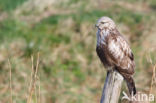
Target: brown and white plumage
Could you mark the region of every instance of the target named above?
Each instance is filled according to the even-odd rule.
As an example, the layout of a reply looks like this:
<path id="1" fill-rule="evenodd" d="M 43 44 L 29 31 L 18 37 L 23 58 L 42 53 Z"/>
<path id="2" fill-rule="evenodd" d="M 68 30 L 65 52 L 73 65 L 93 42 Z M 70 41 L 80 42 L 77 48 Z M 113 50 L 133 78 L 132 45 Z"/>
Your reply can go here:
<path id="1" fill-rule="evenodd" d="M 132 77 L 133 73 L 134 75 L 134 70 L 135 66 L 133 53 L 132 52 L 127 42 L 124 38 L 119 32 L 116 28 L 116 26 L 112 19 L 111 19 L 107 17 L 103 17 L 99 19 L 96 25 L 97 29 L 98 27 L 97 36 L 97 46 L 96 50 L 99 57 L 101 61 L 104 65 L 107 70 L 114 69 L 118 71 L 124 78 L 125 79 L 130 93 L 136 94 L 136 90 L 134 81 Z"/>

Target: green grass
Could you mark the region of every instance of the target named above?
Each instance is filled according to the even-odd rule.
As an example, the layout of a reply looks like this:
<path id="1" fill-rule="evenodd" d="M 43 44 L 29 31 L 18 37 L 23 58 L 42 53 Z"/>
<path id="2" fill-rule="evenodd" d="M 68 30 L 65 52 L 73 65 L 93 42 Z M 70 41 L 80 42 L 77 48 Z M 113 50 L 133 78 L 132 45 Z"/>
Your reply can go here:
<path id="1" fill-rule="evenodd" d="M 0 11 L 10 11 L 14 9 L 18 6 L 22 4 L 24 2 L 28 0 L 0 0 Z"/>
<path id="2" fill-rule="evenodd" d="M 8 85 L 9 77 L 5 77 L 8 75 L 8 66 L 7 62 L 8 56 L 10 57 L 12 66 L 12 71 L 14 87 L 14 93 L 17 89 L 19 93 L 16 98 L 14 97 L 14 102 L 19 103 L 25 103 L 24 93 L 27 93 L 27 85 L 30 77 L 31 71 L 31 55 L 36 55 L 39 50 L 41 55 L 39 73 L 40 78 L 41 86 L 42 97 L 45 99 L 46 103 L 56 102 L 77 103 L 92 103 L 99 102 L 101 95 L 101 87 L 103 84 L 105 75 L 105 71 L 96 54 L 95 47 L 96 49 L 96 30 L 93 26 L 100 17 L 104 16 L 108 16 L 112 18 L 117 25 L 123 24 L 127 27 L 125 28 L 121 26 L 120 30 L 123 30 L 129 38 L 132 49 L 135 57 L 136 67 L 135 80 L 137 81 L 144 80 L 149 85 L 151 78 L 146 76 L 152 74 L 151 64 L 147 62 L 146 54 L 147 48 L 143 47 L 146 41 L 146 32 L 149 31 L 148 36 L 152 35 L 155 33 L 149 30 L 148 23 L 152 22 L 151 15 L 156 15 L 151 12 L 147 14 L 130 10 L 124 6 L 114 5 L 114 4 L 108 8 L 101 8 L 96 5 L 94 9 L 93 3 L 90 9 L 86 9 L 87 5 L 91 5 L 92 2 L 81 1 L 77 0 L 70 0 L 63 8 L 69 9 L 71 5 L 75 5 L 79 4 L 81 6 L 75 6 L 71 8 L 76 11 L 69 13 L 59 13 L 59 11 L 57 15 L 54 14 L 48 17 L 43 19 L 39 22 L 32 24 L 32 22 L 26 22 L 19 19 L 18 17 L 14 18 L 11 13 L 18 6 L 22 4 L 25 0 L 0 0 L 0 11 L 7 11 L 11 12 L 8 18 L 4 20 L 0 21 L 0 77 L 2 77 L 2 85 Z M 0 94 L 0 102 L 8 99 L 9 92 L 5 92 L 4 94 Z M 139 88 L 143 90 L 150 86 L 145 84 L 145 87 L 140 87 L 145 83 L 139 84 L 136 82 Z M 151 52 L 151 58 L 155 63 L 155 52 Z M 133 0 L 132 2 L 138 3 L 138 1 Z M 153 26 L 149 28 L 155 28 L 154 24 L 152 24 Z M 123 90 L 127 90 L 125 87 Z M 35 100 L 35 97 L 32 98 Z M 151 7 L 151 3 L 149 6 Z"/>

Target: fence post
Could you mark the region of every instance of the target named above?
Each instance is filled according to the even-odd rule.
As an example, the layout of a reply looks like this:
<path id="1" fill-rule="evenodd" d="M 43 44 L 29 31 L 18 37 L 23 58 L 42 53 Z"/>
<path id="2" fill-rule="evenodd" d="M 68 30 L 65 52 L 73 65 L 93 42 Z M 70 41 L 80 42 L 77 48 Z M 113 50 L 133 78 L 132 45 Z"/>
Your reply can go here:
<path id="1" fill-rule="evenodd" d="M 118 72 L 114 70 L 115 71 L 111 70 L 113 71 L 109 71 L 108 70 L 107 75 L 104 85 L 103 89 L 100 103 L 118 103 L 119 98 L 122 85 L 123 79 L 122 75 L 118 73 Z"/>

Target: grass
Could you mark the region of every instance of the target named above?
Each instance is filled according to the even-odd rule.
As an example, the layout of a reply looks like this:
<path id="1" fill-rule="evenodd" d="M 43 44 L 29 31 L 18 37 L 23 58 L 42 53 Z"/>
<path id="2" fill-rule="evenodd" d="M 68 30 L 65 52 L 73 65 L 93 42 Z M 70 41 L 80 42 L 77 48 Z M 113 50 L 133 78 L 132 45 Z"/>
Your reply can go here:
<path id="1" fill-rule="evenodd" d="M 31 56 L 32 64 L 32 68 L 31 77 L 30 84 L 28 88 L 28 97 L 24 99 L 26 100 L 22 102 L 27 103 L 32 103 L 32 101 L 34 101 L 38 103 L 40 103 L 40 97 L 41 99 L 40 94 L 40 86 L 41 85 L 36 83 L 39 82 L 40 84 L 39 78 L 37 75 L 39 66 L 39 60 L 40 62 L 39 58 L 39 54 L 38 52 L 37 58 L 37 62 L 35 66 L 34 65 L 34 58 L 35 57 Z M 10 82 L 9 80 L 10 94 L 10 98 L 9 102 L 12 103 L 13 103 L 13 93 L 14 91 L 12 89 L 12 83 L 15 81 L 12 81 L 12 69 L 11 65 L 10 60 L 8 60 L 9 70 L 9 74 Z"/>
<path id="2" fill-rule="evenodd" d="M 0 102 L 7 102 L 9 96 L 10 98 L 10 93 L 8 89 L 8 83 L 10 77 L 5 77 L 9 72 L 6 68 L 8 65 L 8 56 L 10 59 L 11 70 L 12 92 L 12 102 L 21 103 L 25 103 L 27 99 L 29 103 L 31 99 L 32 102 L 49 103 L 62 103 L 60 102 L 69 103 L 94 103 L 100 101 L 102 87 L 104 82 L 106 72 L 105 71 L 97 56 L 95 51 L 96 45 L 96 29 L 93 27 L 98 18 L 102 16 L 108 16 L 112 18 L 116 23 L 120 32 L 124 34 L 129 40 L 135 56 L 136 68 L 135 79 L 137 88 L 142 91 L 148 93 L 150 89 L 151 85 L 150 85 L 153 72 L 152 65 L 148 61 L 146 57 L 149 48 L 153 48 L 150 54 L 154 65 L 155 63 L 155 48 L 153 44 L 147 43 L 149 37 L 155 34 L 154 30 L 155 26 L 154 21 L 152 21 L 152 16 L 155 15 L 150 3 L 145 1 L 144 3 L 148 5 L 151 12 L 147 13 L 139 12 L 134 10 L 130 10 L 125 6 L 114 4 L 110 2 L 110 6 L 107 8 L 103 8 L 99 7 L 97 3 L 93 1 L 88 2 L 75 0 L 73 1 L 69 0 L 65 5 L 69 4 L 69 6 L 65 6 L 61 7 L 58 6 L 54 9 L 62 10 L 67 9 L 75 12 L 61 14 L 61 13 L 53 14 L 45 18 L 38 22 L 33 23 L 28 21 L 21 20 L 20 18 L 12 16 L 16 7 L 27 1 L 21 0 L 19 4 L 17 2 L 20 0 L 15 0 L 14 4 L 10 4 L 14 1 L 4 1 L 0 0 L 0 11 L 4 11 L 8 12 L 10 16 L 4 20 L 0 21 L 0 78 L 2 78 L 0 81 L 1 84 L 0 89 Z M 30 62 L 31 58 L 31 55 L 36 54 L 40 51 L 40 68 L 38 72 L 40 77 L 39 80 L 37 78 L 31 77 L 31 73 L 34 73 L 35 71 L 31 69 L 32 62 Z M 28 80 L 31 78 L 33 80 L 35 79 L 37 83 L 33 82 L 31 84 L 35 83 L 36 88 L 32 93 L 30 88 L 34 88 L 34 86 L 29 84 L 32 81 Z M 153 83 L 153 90 L 155 90 L 155 83 Z M 139 3 L 139 1 L 132 0 L 135 3 Z M 37 61 L 38 59 L 34 57 L 33 61 Z M 126 90 L 128 89 L 124 86 L 122 90 Z M 29 86 L 30 86 L 28 93 L 26 92 Z M 29 99 L 26 98 L 29 93 Z M 86 9 L 89 5 L 90 9 Z M 8 9 L 6 5 L 10 6 Z M 73 9 L 73 5 L 75 5 Z M 154 91 L 151 93 L 155 93 Z"/>
<path id="3" fill-rule="evenodd" d="M 22 4 L 22 3 L 26 1 L 27 0 L 0 0 L 0 11 L 10 11 L 14 9 L 18 6 Z"/>
<path id="4" fill-rule="evenodd" d="M 32 100 L 32 95 L 33 95 L 33 93 L 35 93 L 35 98 L 37 99 L 35 100 L 37 103 L 40 103 L 40 101 L 39 102 L 37 97 L 37 94 L 36 93 L 38 93 L 36 91 L 37 72 L 38 72 L 38 68 L 39 68 L 39 52 L 37 58 L 36 68 L 34 67 L 34 59 L 33 56 L 31 58 L 32 59 L 32 74 L 31 74 L 31 82 L 30 82 L 30 87 L 29 87 L 29 95 L 28 94 L 27 103 L 31 103 Z M 40 100 L 40 97 L 39 97 L 39 100 Z M 40 93 L 39 93 L 40 96 Z M 38 101 L 38 102 L 37 102 Z"/>
<path id="5" fill-rule="evenodd" d="M 10 75 L 10 84 L 9 82 L 10 88 L 10 103 L 12 103 L 13 99 L 12 101 L 12 79 L 11 72 L 12 74 L 10 61 L 9 59 L 8 61 L 10 72 L 9 77 Z"/>

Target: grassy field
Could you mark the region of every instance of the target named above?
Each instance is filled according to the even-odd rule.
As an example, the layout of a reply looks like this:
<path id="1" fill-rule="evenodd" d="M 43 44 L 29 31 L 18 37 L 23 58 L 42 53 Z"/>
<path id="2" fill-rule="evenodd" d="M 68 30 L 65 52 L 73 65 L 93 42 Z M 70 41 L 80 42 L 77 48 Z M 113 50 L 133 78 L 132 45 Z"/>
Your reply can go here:
<path id="1" fill-rule="evenodd" d="M 103 66 L 97 56 L 95 51 L 96 45 L 96 29 L 94 26 L 98 18 L 102 16 L 109 16 L 115 21 L 119 30 L 128 40 L 134 53 L 136 65 L 136 71 L 134 76 L 137 88 L 140 92 L 156 94 L 156 78 L 154 69 L 154 65 L 156 65 L 156 20 L 156 4 L 155 0 L 118 0 L 116 1 L 94 0 L 40 0 L 0 0 L 0 85 L 0 103 L 11 103 L 11 96 L 13 103 L 29 103 L 28 100 L 32 86 L 29 85 L 33 79 L 30 75 L 35 71 L 32 71 L 32 62 L 31 57 L 34 57 L 34 65 L 36 65 L 37 58 L 37 54 L 40 53 L 39 66 L 35 84 L 31 99 L 33 103 L 99 103 L 102 89 L 104 83 L 106 72 Z M 10 60 L 11 68 L 11 84 L 10 81 L 10 70 L 8 60 Z M 122 90 L 128 92 L 124 82 Z M 120 103 L 125 103 L 125 101 L 120 101 Z M 151 79 L 153 75 L 155 79 Z M 12 88 L 10 90 L 10 83 Z M 12 97 L 10 92 L 10 91 L 12 91 Z"/>

